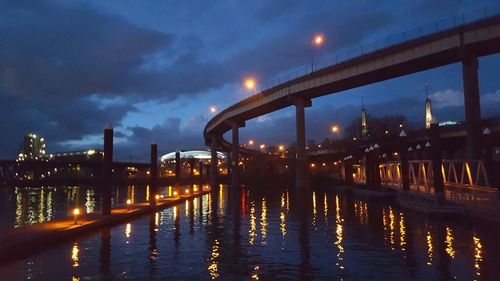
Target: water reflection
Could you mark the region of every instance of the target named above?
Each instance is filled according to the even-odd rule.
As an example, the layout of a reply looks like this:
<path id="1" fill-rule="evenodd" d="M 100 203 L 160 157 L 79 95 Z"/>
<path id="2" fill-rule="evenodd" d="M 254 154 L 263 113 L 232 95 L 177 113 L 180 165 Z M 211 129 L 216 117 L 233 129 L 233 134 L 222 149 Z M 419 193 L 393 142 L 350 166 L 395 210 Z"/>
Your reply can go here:
<path id="1" fill-rule="evenodd" d="M 204 196 L 110 229 L 106 229 L 91 237 L 84 237 L 63 246 L 64 251 L 56 249 L 7 267 L 0 267 L 0 276 L 9 276 L 8 280 L 40 279 L 47 280 L 72 279 L 113 280 L 117 279 L 160 280 L 167 278 L 189 280 L 215 279 L 220 280 L 416 280 L 495 280 L 500 270 L 496 264 L 499 247 L 496 242 L 499 231 L 494 227 L 486 227 L 457 220 L 426 217 L 418 213 L 411 213 L 392 205 L 354 199 L 350 195 L 321 191 L 298 196 L 287 190 L 270 192 L 248 188 L 236 189 L 225 188 Z M 51 274 L 51 263 L 59 264 L 60 271 Z M 303 204 L 288 201 L 289 197 L 305 200 Z M 43 194 L 45 207 L 49 196 L 48 189 Z"/>

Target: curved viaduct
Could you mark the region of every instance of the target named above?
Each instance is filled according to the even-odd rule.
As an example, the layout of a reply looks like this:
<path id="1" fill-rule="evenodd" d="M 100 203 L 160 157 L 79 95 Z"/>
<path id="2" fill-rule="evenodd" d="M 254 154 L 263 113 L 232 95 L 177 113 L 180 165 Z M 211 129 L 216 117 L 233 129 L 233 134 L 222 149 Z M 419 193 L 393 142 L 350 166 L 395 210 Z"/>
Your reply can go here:
<path id="1" fill-rule="evenodd" d="M 458 25 L 448 29 L 371 52 L 318 70 L 268 89 L 241 101 L 222 111 L 209 121 L 204 130 L 205 143 L 211 146 L 213 152 L 222 147 L 231 150 L 231 166 L 233 173 L 233 179 L 237 179 L 238 169 L 238 154 L 240 150 L 238 130 L 245 125 L 245 121 L 289 106 L 296 106 L 297 162 L 296 182 L 299 186 L 304 184 L 304 175 L 306 167 L 304 108 L 312 105 L 311 99 L 378 82 L 458 62 L 462 64 L 465 115 L 467 131 L 467 149 L 469 158 L 478 158 L 481 153 L 481 122 L 478 74 L 478 57 L 484 56 L 500 52 L 500 14 L 466 24 Z M 222 138 L 223 134 L 232 129 L 232 144 Z M 213 175 L 217 170 L 212 169 Z"/>

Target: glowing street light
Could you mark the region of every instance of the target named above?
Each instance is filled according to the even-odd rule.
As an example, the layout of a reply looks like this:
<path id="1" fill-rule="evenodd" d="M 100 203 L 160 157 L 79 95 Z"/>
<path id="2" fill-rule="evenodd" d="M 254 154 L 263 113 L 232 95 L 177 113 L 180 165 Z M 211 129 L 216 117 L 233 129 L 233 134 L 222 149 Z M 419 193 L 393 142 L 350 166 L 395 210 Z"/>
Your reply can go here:
<path id="1" fill-rule="evenodd" d="M 261 148 L 259 149 L 264 149 L 265 147 L 264 143 L 263 145 L 262 143 L 259 147 Z"/>
<path id="2" fill-rule="evenodd" d="M 189 194 L 190 192 L 190 190 L 189 189 L 185 189 L 185 194 Z"/>
<path id="3" fill-rule="evenodd" d="M 132 202 L 131 199 L 128 199 L 126 200 L 127 210 L 130 210 L 130 206 Z"/>
<path id="4" fill-rule="evenodd" d="M 256 93 L 256 90 L 257 84 L 254 78 L 247 78 L 246 80 L 245 78 L 244 84 L 245 88 L 246 88 L 252 93 Z"/>
<path id="5" fill-rule="evenodd" d="M 77 224 L 77 220 L 78 216 L 80 213 L 80 212 L 79 208 L 75 208 L 74 210 L 73 208 L 74 222 L 75 226 Z"/>
<path id="6" fill-rule="evenodd" d="M 284 145 L 279 145 L 278 149 L 280 150 L 278 151 L 284 151 L 285 149 Z"/>
<path id="7" fill-rule="evenodd" d="M 314 36 L 312 42 L 314 45 L 319 47 L 320 46 L 324 43 L 324 36 L 322 34 L 318 34 Z"/>
<path id="8" fill-rule="evenodd" d="M 253 145 L 254 143 L 254 142 L 251 138 L 248 142 L 249 145 Z"/>
<path id="9" fill-rule="evenodd" d="M 332 133 L 336 134 L 338 139 L 340 136 L 340 127 L 337 125 L 333 125 L 331 128 Z"/>
<path id="10" fill-rule="evenodd" d="M 314 48 L 316 47 L 318 48 L 322 46 L 325 40 L 324 36 L 321 34 L 316 34 L 311 41 L 311 73 L 314 72 Z"/>
<path id="11" fill-rule="evenodd" d="M 209 110 L 210 110 L 211 113 L 215 113 L 217 111 L 215 106 L 211 106 Z"/>

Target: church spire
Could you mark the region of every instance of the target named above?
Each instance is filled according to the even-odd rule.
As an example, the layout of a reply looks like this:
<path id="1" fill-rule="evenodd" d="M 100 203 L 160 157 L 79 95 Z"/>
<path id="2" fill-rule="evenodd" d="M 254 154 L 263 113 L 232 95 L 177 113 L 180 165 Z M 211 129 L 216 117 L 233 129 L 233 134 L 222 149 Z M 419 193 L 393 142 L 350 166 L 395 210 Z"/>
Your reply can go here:
<path id="1" fill-rule="evenodd" d="M 367 119 L 367 115 L 364 105 L 363 95 L 360 97 L 362 98 L 361 105 L 361 134 L 362 138 L 364 138 L 368 137 Z"/>
<path id="2" fill-rule="evenodd" d="M 432 119 L 432 110 L 431 101 L 428 96 L 428 91 L 429 87 L 427 83 L 426 82 L 425 89 L 426 96 L 425 105 L 425 128 L 428 129 L 430 128 Z"/>

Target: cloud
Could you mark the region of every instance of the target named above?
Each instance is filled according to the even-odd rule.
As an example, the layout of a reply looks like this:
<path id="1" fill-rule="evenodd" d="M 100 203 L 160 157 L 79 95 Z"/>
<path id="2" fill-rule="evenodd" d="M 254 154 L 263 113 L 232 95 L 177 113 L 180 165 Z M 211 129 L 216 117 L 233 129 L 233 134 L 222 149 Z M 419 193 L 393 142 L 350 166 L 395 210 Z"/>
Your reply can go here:
<path id="1" fill-rule="evenodd" d="M 158 144 L 159 156 L 178 149 L 187 149 L 200 148 L 204 147 L 204 142 L 198 130 L 194 131 L 193 130 L 181 128 L 181 118 L 167 118 L 160 124 L 156 125 L 151 129 L 139 126 L 136 126 L 127 128 L 132 134 L 127 138 L 127 142 L 116 145 L 116 154 L 119 159 L 128 159 L 129 155 L 135 156 L 134 158 L 141 160 L 148 160 L 144 157 L 149 154 L 149 144 L 153 142 Z"/>
<path id="2" fill-rule="evenodd" d="M 446 90 L 437 91 L 433 93 L 429 96 L 432 102 L 433 108 L 440 109 L 446 107 L 450 107 L 463 106 L 464 101 L 463 92 L 457 90 L 449 89 L 444 89 Z"/>

